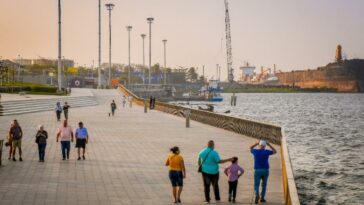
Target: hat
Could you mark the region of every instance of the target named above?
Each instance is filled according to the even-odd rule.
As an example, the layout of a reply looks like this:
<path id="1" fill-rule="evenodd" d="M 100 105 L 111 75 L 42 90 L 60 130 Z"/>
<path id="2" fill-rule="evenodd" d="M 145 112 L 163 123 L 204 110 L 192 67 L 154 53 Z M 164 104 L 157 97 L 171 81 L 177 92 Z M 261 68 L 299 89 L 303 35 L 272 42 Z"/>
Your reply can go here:
<path id="1" fill-rule="evenodd" d="M 264 140 L 260 140 L 259 145 L 262 146 L 266 146 L 267 144 L 268 143 Z"/>

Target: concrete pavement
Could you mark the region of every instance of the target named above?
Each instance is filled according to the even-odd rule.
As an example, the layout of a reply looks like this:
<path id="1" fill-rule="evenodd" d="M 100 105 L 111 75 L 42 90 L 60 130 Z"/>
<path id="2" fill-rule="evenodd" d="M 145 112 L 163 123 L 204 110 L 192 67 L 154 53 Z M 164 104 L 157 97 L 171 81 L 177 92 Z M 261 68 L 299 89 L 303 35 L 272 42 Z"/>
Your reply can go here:
<path id="1" fill-rule="evenodd" d="M 60 146 L 55 140 L 56 131 L 59 125 L 53 112 L 49 111 L 15 116 L 4 116 L 0 118 L 0 138 L 5 135 L 11 120 L 17 118 L 25 134 L 23 141 L 23 162 L 13 162 L 7 160 L 7 153 L 3 153 L 4 166 L 0 168 L 0 204 L 134 204 L 172 204 L 171 189 L 168 177 L 168 171 L 164 163 L 170 147 L 179 146 L 186 163 L 187 173 L 182 199 L 183 204 L 201 204 L 204 200 L 203 188 L 201 175 L 197 173 L 197 167 L 196 162 L 198 153 L 210 139 L 215 141 L 217 150 L 223 158 L 238 156 L 240 165 L 242 165 L 246 172 L 239 181 L 237 204 L 251 204 L 253 199 L 253 159 L 247 148 L 257 140 L 192 121 L 191 128 L 186 129 L 184 119 L 156 111 L 150 111 L 145 115 L 142 107 L 122 108 L 119 94 L 114 90 L 94 90 L 99 106 L 70 109 L 70 124 L 75 129 L 78 121 L 82 121 L 89 130 L 90 138 L 85 161 L 76 161 L 77 154 L 73 142 L 71 150 L 71 160 L 62 162 Z M 271 170 L 268 185 L 267 197 L 268 204 L 283 204 L 283 194 L 280 155 L 271 156 Z M 39 163 L 37 150 L 34 137 L 38 124 L 43 124 L 48 132 L 50 137 L 46 150 L 45 163 Z M 227 204 L 227 178 L 220 174 L 220 188 L 222 200 L 219 204 Z M 116 100 L 118 107 L 115 117 L 108 117 L 110 103 L 112 99 Z M 221 173 L 224 167 L 229 164 L 223 164 L 221 168 Z"/>

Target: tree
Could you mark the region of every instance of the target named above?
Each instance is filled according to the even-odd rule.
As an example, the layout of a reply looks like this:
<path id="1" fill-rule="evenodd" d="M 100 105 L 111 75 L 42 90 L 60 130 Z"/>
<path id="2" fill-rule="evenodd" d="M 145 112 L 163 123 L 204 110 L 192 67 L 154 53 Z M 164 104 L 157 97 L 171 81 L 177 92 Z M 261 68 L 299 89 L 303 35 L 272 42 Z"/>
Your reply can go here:
<path id="1" fill-rule="evenodd" d="M 198 78 L 198 73 L 197 73 L 195 68 L 193 67 L 192 67 L 188 69 L 187 76 L 187 80 L 191 82 L 196 82 Z"/>

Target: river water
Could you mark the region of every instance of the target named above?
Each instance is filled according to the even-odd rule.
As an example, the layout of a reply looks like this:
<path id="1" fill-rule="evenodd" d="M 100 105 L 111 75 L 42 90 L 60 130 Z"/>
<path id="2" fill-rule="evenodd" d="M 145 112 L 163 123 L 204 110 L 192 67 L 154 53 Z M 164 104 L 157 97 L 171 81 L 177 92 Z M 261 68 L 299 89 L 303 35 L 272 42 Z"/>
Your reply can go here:
<path id="1" fill-rule="evenodd" d="M 220 113 L 230 110 L 229 115 L 245 118 L 265 121 L 284 126 L 287 137 L 288 145 L 301 203 L 309 205 L 328 204 L 364 204 L 364 94 L 341 94 L 307 93 L 281 94 L 269 93 L 265 94 L 237 94 L 237 107 L 230 107 L 230 94 L 223 94 L 225 100 L 220 103 L 215 103 L 215 112 Z M 193 102 L 191 106 L 195 108 L 201 103 Z"/>

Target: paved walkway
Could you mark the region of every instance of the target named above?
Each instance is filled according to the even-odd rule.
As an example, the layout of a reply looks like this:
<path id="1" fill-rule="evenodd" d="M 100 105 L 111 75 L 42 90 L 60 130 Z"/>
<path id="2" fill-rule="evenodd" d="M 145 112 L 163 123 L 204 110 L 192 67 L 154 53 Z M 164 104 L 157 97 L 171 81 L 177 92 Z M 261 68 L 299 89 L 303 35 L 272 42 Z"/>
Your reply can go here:
<path id="1" fill-rule="evenodd" d="M 3 158 L 4 166 L 0 168 L 0 205 L 15 204 L 107 204 L 151 204 L 155 205 L 164 204 L 172 204 L 169 181 L 164 163 L 170 147 L 176 145 L 180 147 L 187 167 L 187 175 L 182 200 L 183 204 L 202 204 L 204 199 L 201 175 L 197 173 L 196 159 L 198 152 L 203 148 L 208 140 L 213 139 L 216 143 L 216 149 L 223 158 L 238 156 L 240 164 L 245 168 L 246 174 L 239 180 L 237 204 L 251 204 L 253 196 L 252 157 L 248 151 L 248 147 L 257 140 L 196 122 L 191 122 L 191 128 L 185 129 L 184 119 L 157 111 L 153 111 L 143 114 L 143 108 L 135 106 L 131 109 L 121 107 L 120 96 L 114 91 L 94 91 L 99 102 L 99 106 L 70 109 L 70 123 L 74 128 L 81 119 L 88 129 L 91 137 L 85 161 L 77 161 L 73 143 L 70 161 L 62 161 L 60 147 L 55 141 L 56 130 L 59 125 L 53 112 L 43 112 L 16 116 L 25 134 L 23 142 L 23 162 L 13 162 L 7 160 L 7 153 Z M 276 155 L 270 159 L 271 167 L 267 197 L 269 204 L 282 204 L 283 198 L 280 157 Z M 50 136 L 46 151 L 46 163 L 39 163 L 37 157 L 37 149 L 34 139 L 37 125 L 43 123 Z M 222 201 L 218 204 L 227 204 L 227 182 L 226 177 L 220 174 L 220 186 Z M 0 136 L 4 136 L 10 122 L 15 116 L 0 117 Z M 118 109 L 115 117 L 108 117 L 110 99 L 117 99 Z"/>

